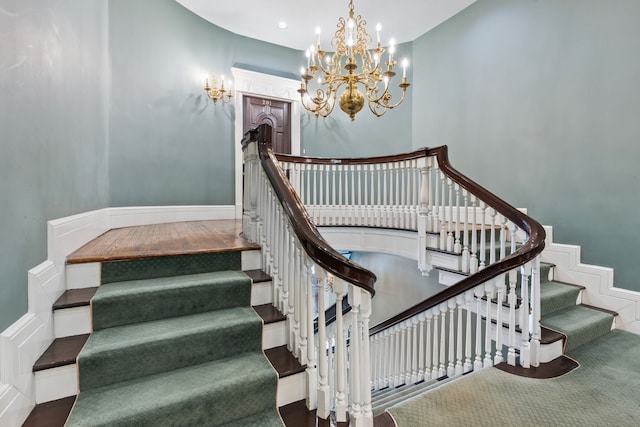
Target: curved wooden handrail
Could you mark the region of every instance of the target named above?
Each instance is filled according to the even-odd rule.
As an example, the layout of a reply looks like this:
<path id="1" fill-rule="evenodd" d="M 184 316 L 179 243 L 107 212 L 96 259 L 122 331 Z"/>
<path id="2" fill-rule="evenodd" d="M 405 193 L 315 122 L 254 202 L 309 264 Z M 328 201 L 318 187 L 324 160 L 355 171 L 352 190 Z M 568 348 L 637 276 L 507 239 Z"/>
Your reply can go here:
<path id="1" fill-rule="evenodd" d="M 376 279 L 375 274 L 361 266 L 349 260 L 330 246 L 317 230 L 297 194 L 283 173 L 272 150 L 272 144 L 271 137 L 272 133 L 271 126 L 264 124 L 247 133 L 242 141 L 243 146 L 250 142 L 258 141 L 258 153 L 264 170 L 282 205 L 289 219 L 295 233 L 305 251 L 312 260 L 328 272 L 344 280 L 369 292 L 372 297 L 375 293 L 374 286 Z"/>
<path id="2" fill-rule="evenodd" d="M 482 200 L 516 225 L 527 232 L 529 238 L 517 251 L 497 262 L 463 279 L 454 285 L 419 303 L 399 314 L 371 328 L 370 336 L 392 326 L 400 323 L 428 309 L 436 306 L 481 284 L 528 262 L 532 260 L 541 253 L 545 245 L 546 232 L 541 224 L 473 181 L 452 167 L 448 159 L 448 150 L 447 145 L 425 150 L 427 155 L 435 155 L 441 170 L 458 184 Z"/>
<path id="3" fill-rule="evenodd" d="M 383 163 L 416 159 L 422 157 L 435 156 L 441 171 L 459 185 L 486 203 L 527 233 L 529 238 L 517 251 L 475 273 L 437 294 L 419 303 L 369 330 L 371 335 L 389 327 L 400 323 L 417 314 L 448 300 L 500 275 L 526 263 L 532 260 L 543 251 L 546 234 L 541 224 L 456 170 L 450 163 L 448 157 L 448 146 L 439 147 L 433 148 L 422 148 L 412 152 L 402 154 L 363 158 L 341 159 L 310 157 L 303 157 L 281 154 L 274 154 L 269 150 L 269 157 L 273 160 L 295 163 L 336 164 L 350 165 Z M 305 217 L 305 221 L 310 221 L 295 192 L 289 193 L 293 189 L 274 163 L 270 166 L 275 169 L 272 173 L 280 175 L 281 180 L 280 189 L 272 182 L 278 193 L 286 191 L 299 207 Z M 325 248 L 330 248 L 328 244 L 320 237 Z M 270 133 L 262 138 L 270 138 Z M 317 235 L 315 228 L 311 227 Z"/>

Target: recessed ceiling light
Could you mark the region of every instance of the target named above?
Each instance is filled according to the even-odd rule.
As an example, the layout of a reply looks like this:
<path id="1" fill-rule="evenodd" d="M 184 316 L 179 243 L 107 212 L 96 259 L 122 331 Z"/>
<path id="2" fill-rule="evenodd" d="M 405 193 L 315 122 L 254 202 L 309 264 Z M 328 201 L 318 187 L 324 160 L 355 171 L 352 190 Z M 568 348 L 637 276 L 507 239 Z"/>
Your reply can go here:
<path id="1" fill-rule="evenodd" d="M 286 22 L 282 21 L 281 20 L 278 24 L 278 28 L 282 29 L 286 29 L 288 26 Z"/>

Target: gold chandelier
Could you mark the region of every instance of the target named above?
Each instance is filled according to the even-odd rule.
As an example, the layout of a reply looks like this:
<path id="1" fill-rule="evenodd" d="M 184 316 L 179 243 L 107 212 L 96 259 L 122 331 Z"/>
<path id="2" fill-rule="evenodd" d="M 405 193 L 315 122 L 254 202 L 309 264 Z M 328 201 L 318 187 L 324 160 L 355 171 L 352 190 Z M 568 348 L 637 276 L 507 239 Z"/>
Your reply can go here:
<path id="1" fill-rule="evenodd" d="M 395 49 L 393 39 L 390 43 L 388 57 L 384 61 L 383 54 L 386 50 L 381 47 L 380 36 L 381 25 L 376 26 L 377 40 L 376 47 L 370 50 L 366 47 L 373 41 L 365 29 L 366 21 L 354 13 L 353 1 L 349 0 L 349 18 L 339 18 L 336 32 L 330 44 L 335 53 L 326 55 L 320 45 L 320 29 L 316 28 L 317 44 L 307 49 L 307 68 L 301 67 L 302 82 L 299 91 L 303 107 L 317 116 L 327 117 L 333 111 L 340 88 L 344 86 L 338 100 L 340 107 L 353 121 L 356 115 L 363 107 L 366 100 L 370 109 L 375 116 L 380 117 L 389 109 L 393 109 L 402 103 L 405 98 L 406 90 L 410 85 L 407 81 L 406 74 L 407 60 L 402 60 L 403 76 L 398 86 L 401 90 L 401 97 L 395 104 L 389 89 L 390 83 L 395 74 L 394 67 L 397 63 L 394 57 Z M 317 85 L 315 89 L 310 88 L 310 82 L 316 79 L 317 74 Z M 365 93 L 360 92 L 359 86 Z"/>

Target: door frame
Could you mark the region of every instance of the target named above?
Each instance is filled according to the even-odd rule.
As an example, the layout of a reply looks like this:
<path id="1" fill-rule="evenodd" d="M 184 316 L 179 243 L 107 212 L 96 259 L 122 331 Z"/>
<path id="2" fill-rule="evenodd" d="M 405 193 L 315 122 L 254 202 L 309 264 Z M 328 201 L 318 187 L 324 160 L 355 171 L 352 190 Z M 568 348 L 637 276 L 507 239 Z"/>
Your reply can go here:
<path id="1" fill-rule="evenodd" d="M 235 219 L 242 219 L 242 181 L 243 162 L 241 142 L 243 137 L 243 96 L 247 95 L 289 102 L 291 103 L 291 155 L 300 155 L 300 138 L 301 132 L 300 127 L 300 95 L 297 91 L 300 86 L 300 81 L 233 67 L 231 71 L 234 79 L 235 103 L 235 138 L 234 143 L 235 163 Z"/>

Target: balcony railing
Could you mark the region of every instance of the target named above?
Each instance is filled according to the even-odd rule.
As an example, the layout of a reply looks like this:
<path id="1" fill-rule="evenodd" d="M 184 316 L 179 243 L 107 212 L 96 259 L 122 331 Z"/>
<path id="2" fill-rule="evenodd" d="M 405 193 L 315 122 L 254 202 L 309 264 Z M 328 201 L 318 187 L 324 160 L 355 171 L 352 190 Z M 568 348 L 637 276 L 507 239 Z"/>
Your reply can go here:
<path id="1" fill-rule="evenodd" d="M 271 151 L 270 128 L 264 124 L 244 138 L 244 234 L 262 246 L 264 268 L 273 278 L 274 305 L 287 316 L 289 350 L 307 367 L 307 406 L 324 419 L 334 410 L 338 421 L 345 421 L 348 413 L 354 425 L 372 425 L 371 390 L 461 374 L 506 360 L 510 365 L 537 366 L 540 342 L 539 255 L 545 245 L 543 226 L 455 170 L 448 162 L 446 147 L 418 150 L 412 153 L 363 159 L 327 159 L 276 155 Z M 457 274 L 457 283 L 372 329 L 369 324 L 376 275 L 345 258 L 320 235 L 316 226 L 355 226 L 409 230 L 417 232 L 419 268 L 425 273 L 435 267 Z M 335 321 L 324 318 L 329 306 L 341 307 L 346 297 L 350 310 L 336 310 Z"/>

